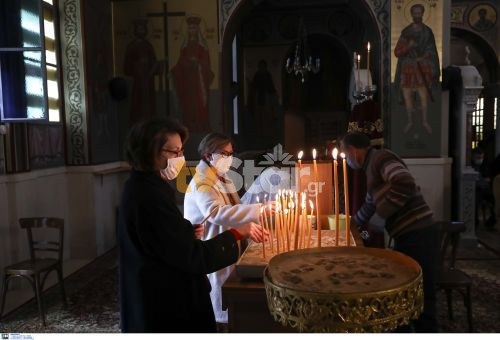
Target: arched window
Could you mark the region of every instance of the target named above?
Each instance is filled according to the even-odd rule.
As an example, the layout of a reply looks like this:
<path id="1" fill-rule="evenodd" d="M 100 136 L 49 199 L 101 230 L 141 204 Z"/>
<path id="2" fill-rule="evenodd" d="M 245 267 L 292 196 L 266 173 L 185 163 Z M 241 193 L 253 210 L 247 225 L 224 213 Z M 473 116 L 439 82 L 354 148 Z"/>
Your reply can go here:
<path id="1" fill-rule="evenodd" d="M 484 135 L 484 99 L 481 95 L 477 100 L 476 107 L 475 111 L 473 111 L 472 116 L 472 144 L 471 146 L 472 150 L 476 148 L 479 142 L 483 139 Z"/>

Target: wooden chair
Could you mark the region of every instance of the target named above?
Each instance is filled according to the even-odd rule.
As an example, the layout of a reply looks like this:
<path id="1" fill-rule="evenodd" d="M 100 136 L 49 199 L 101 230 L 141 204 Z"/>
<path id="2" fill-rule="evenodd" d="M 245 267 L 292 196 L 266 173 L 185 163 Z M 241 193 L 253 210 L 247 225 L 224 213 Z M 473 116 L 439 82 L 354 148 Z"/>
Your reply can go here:
<path id="1" fill-rule="evenodd" d="M 466 228 L 464 222 L 451 222 L 447 221 L 440 223 L 442 232 L 439 273 L 437 281 L 437 289 L 445 291 L 447 298 L 448 316 L 450 320 L 453 320 L 452 291 L 456 289 L 463 297 L 465 306 L 467 310 L 467 315 L 469 330 L 471 333 L 473 330 L 473 325 L 471 299 L 471 292 L 472 280 L 467 274 L 455 267 L 456 255 L 459 243 L 460 235 Z"/>
<path id="2" fill-rule="evenodd" d="M 9 282 L 11 278 L 18 277 L 26 278 L 30 283 L 34 291 L 37 302 L 40 317 L 44 326 L 46 326 L 45 313 L 43 302 L 41 297 L 45 281 L 49 273 L 54 270 L 57 271 L 59 284 L 64 306 L 67 307 L 66 296 L 63 282 L 62 261 L 63 257 L 64 225 L 64 220 L 60 218 L 44 217 L 38 217 L 34 218 L 21 218 L 19 221 L 21 229 L 26 229 L 30 254 L 30 259 L 4 267 L 4 279 L 2 291 L 2 303 L 0 311 L 0 319 L 3 314 Z M 44 228 L 57 229 L 57 241 L 51 240 L 50 237 L 44 236 L 44 240 L 38 239 L 34 240 L 33 229 Z M 58 254 L 56 258 L 48 258 L 43 256 L 50 252 Z M 46 234 L 51 233 L 47 229 Z M 41 253 L 42 251 L 42 256 L 36 256 Z M 37 231 L 36 233 L 42 233 Z"/>

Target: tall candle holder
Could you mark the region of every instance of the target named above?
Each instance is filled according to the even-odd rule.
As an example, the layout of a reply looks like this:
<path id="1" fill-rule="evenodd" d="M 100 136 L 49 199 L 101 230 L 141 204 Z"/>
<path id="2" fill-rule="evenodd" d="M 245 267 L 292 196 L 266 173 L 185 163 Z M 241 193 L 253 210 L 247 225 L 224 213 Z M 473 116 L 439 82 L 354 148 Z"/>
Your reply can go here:
<path id="1" fill-rule="evenodd" d="M 355 87 L 353 91 L 353 98 L 356 100 L 357 104 L 373 99 L 374 94 L 376 93 L 377 87 L 376 85 L 372 84 L 367 85 L 363 84 L 360 80 L 356 80 L 357 84 L 360 84 L 356 86 Z"/>
<path id="2" fill-rule="evenodd" d="M 367 47 L 366 69 L 362 70 L 365 76 L 363 78 L 361 74 L 360 63 L 361 55 L 355 53 L 355 59 L 354 66 L 356 71 L 354 75 L 355 84 L 353 92 L 353 97 L 356 101 L 358 105 L 359 104 L 365 101 L 372 99 L 377 89 L 376 85 L 372 84 L 370 69 L 370 54 L 371 46 L 369 41 Z M 366 79 L 366 82 L 363 82 L 362 79 Z"/>

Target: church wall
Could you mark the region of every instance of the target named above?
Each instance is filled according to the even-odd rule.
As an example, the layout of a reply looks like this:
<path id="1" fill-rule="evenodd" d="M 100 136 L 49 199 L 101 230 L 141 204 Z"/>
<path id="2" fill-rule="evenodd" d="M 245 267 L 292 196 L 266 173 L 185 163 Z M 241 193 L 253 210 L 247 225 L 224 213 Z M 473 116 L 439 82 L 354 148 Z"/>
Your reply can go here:
<path id="1" fill-rule="evenodd" d="M 29 256 L 25 231 L 19 229 L 18 219 L 23 217 L 50 216 L 65 218 L 65 245 L 64 260 L 85 259 L 91 260 L 109 250 L 116 245 L 115 229 L 116 225 L 116 210 L 124 183 L 128 175 L 122 163 L 110 163 L 105 165 L 81 167 L 64 167 L 33 171 L 28 173 L 0 176 L 0 267 L 25 259 Z"/>
<path id="2" fill-rule="evenodd" d="M 434 213 L 434 220 L 446 220 L 451 218 L 451 172 L 452 158 L 436 158 L 432 159 L 412 158 L 405 158 L 404 160 L 417 183 L 420 187 L 422 194 Z"/>
<path id="3" fill-rule="evenodd" d="M 125 117 L 118 109 L 118 100 L 113 98 L 109 89 L 110 82 L 113 78 L 113 50 L 111 5 L 110 1 L 94 0 L 87 0 L 82 3 L 83 26 L 82 24 L 85 59 L 86 88 L 87 98 L 87 110 L 89 133 L 90 163 L 94 164 L 122 160 L 121 147 L 124 137 L 120 128 Z"/>

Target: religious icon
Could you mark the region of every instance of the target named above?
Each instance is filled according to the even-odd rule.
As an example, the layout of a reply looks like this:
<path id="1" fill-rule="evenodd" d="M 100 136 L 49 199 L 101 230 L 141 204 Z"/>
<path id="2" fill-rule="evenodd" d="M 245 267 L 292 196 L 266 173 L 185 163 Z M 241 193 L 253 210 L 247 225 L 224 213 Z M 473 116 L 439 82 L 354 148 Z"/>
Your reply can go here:
<path id="1" fill-rule="evenodd" d="M 279 106 L 277 92 L 274 83 L 272 75 L 268 69 L 268 65 L 265 59 L 259 60 L 257 69 L 251 81 L 249 91 L 248 108 L 254 120 L 255 127 L 263 137 L 271 137 L 275 133 L 274 126 L 274 120 L 277 118 Z"/>
<path id="2" fill-rule="evenodd" d="M 394 55 L 398 58 L 395 79 L 395 83 L 400 89 L 406 111 L 407 121 L 404 131 L 405 134 L 409 132 L 420 115 L 422 126 L 429 135 L 433 132 L 427 118 L 428 109 L 430 102 L 434 102 L 437 94 L 433 93 L 433 85 L 439 81 L 440 71 L 439 59 L 434 36 L 432 29 L 423 22 L 424 14 L 426 10 L 423 4 L 418 3 L 411 6 L 409 10 L 411 16 L 412 22 L 403 29 L 394 50 Z M 421 105 L 417 105 L 417 96 L 419 103 Z"/>
<path id="3" fill-rule="evenodd" d="M 158 61 L 156 55 L 155 50 L 152 44 L 148 39 L 148 19 L 139 18 L 134 21 L 134 39 L 126 46 L 123 70 L 125 75 L 130 76 L 133 80 L 131 95 L 131 104 L 129 122 L 130 126 L 139 120 L 154 116 L 156 111 L 155 75 L 163 75 L 163 63 Z"/>
<path id="4" fill-rule="evenodd" d="M 496 22 L 497 16 L 495 9 L 491 5 L 487 4 L 479 4 L 473 8 L 470 12 L 468 17 L 469 25 L 475 30 L 481 32 L 486 31 L 494 27 Z"/>
<path id="5" fill-rule="evenodd" d="M 185 38 L 182 44 L 178 61 L 171 71 L 175 92 L 179 105 L 182 116 L 182 120 L 191 132 L 199 133 L 203 132 L 210 131 L 209 108 L 208 104 L 210 85 L 214 78 L 214 74 L 211 69 L 209 50 L 205 37 L 202 32 L 201 28 L 202 18 L 197 16 L 190 16 L 186 18 L 187 30 Z"/>

